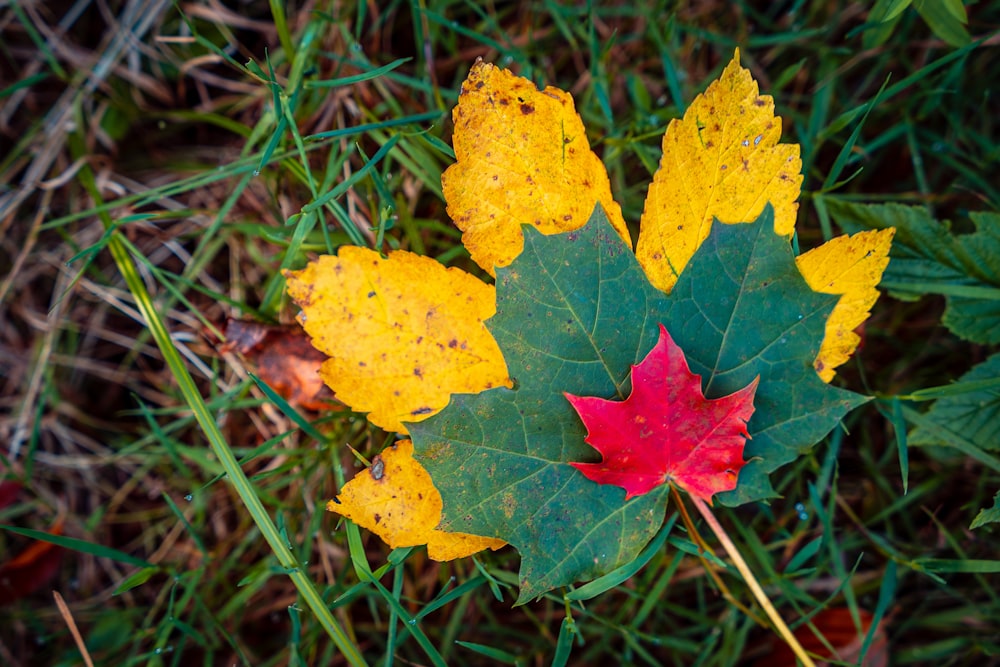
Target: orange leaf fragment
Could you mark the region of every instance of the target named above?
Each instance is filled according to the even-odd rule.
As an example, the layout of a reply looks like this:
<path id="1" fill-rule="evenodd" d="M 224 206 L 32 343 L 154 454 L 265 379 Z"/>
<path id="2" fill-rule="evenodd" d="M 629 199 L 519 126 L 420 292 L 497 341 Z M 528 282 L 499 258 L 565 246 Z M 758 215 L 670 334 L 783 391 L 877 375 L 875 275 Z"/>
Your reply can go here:
<path id="1" fill-rule="evenodd" d="M 502 352 L 483 322 L 495 313 L 495 288 L 460 270 L 443 266 L 435 260 L 404 251 L 393 251 L 385 258 L 367 248 L 344 246 L 336 256 L 322 256 L 302 270 L 285 272 L 289 294 L 302 310 L 299 321 L 311 337 L 314 346 L 330 357 L 322 366 L 319 374 L 339 399 L 357 411 L 368 412 L 369 421 L 387 430 L 406 434 L 404 423 L 423 420 L 446 406 L 452 393 L 476 393 L 497 386 L 511 386 Z"/>
<path id="2" fill-rule="evenodd" d="M 824 338 L 814 366 L 822 379 L 828 383 L 834 378 L 836 368 L 848 360 L 860 343 L 860 337 L 854 330 L 867 319 L 880 294 L 876 288 L 889 262 L 889 252 L 895 228 L 864 231 L 851 236 L 843 235 L 795 258 L 797 267 L 810 288 L 815 292 L 842 295 L 827 321 Z"/>
<path id="3" fill-rule="evenodd" d="M 462 87 L 459 103 L 453 111 L 454 130 L 453 143 L 457 162 L 446 170 L 441 181 L 449 215 L 463 232 L 463 242 L 477 264 L 494 276 L 494 266 L 508 266 L 523 250 L 522 224 L 532 224 L 545 235 L 575 230 L 585 224 L 599 201 L 614 228 L 631 248 L 631 240 L 618 204 L 613 200 L 606 168 L 590 147 L 583 124 L 568 93 L 550 86 L 541 91 L 530 81 L 481 60 L 475 63 Z"/>
<path id="4" fill-rule="evenodd" d="M 759 94 L 758 86 L 748 70 L 740 67 L 738 50 L 719 78 L 694 100 L 682 118 L 670 121 L 662 142 L 663 153 L 659 167 L 650 186 L 641 220 L 636 256 L 653 285 L 668 293 L 685 266 L 709 234 L 714 217 L 725 223 L 753 222 L 769 201 L 774 208 L 774 227 L 777 234 L 790 237 L 794 229 L 801 183 L 801 162 L 798 144 L 780 144 L 781 118 L 774 115 L 773 97 Z"/>
<path id="5" fill-rule="evenodd" d="M 434 560 L 443 561 L 465 557 L 487 548 L 495 550 L 507 544 L 501 540 L 462 533 L 450 533 L 436 529 L 441 520 L 442 500 L 428 473 L 413 456 L 413 446 L 409 440 L 401 440 L 387 448 L 373 460 L 373 464 L 368 470 L 357 475 L 342 488 L 336 500 L 328 502 L 327 509 L 340 514 L 376 534 L 392 548 L 397 548 L 427 544 L 428 556 Z"/>
<path id="6" fill-rule="evenodd" d="M 258 377 L 291 404 L 310 410 L 330 410 L 333 396 L 318 373 L 326 356 L 314 347 L 300 327 L 267 325 L 249 321 L 230 319 L 227 323 L 225 333 L 227 342 L 222 349 L 236 351 L 257 366 Z"/>
<path id="7" fill-rule="evenodd" d="M 52 543 L 39 540 L 35 540 L 11 560 L 0 564 L 0 605 L 13 602 L 34 592 L 46 584 L 57 574 L 60 567 L 64 549 Z M 59 517 L 48 532 L 53 535 L 60 535 L 62 531 L 63 519 Z"/>
<path id="8" fill-rule="evenodd" d="M 817 667 L 829 667 L 833 664 L 857 664 L 862 657 L 861 650 L 874 618 L 872 613 L 862 609 L 857 609 L 861 627 L 856 627 L 850 609 L 842 606 L 821 611 L 810 619 L 813 627 L 825 638 L 826 642 L 817 637 L 808 625 L 801 625 L 793 633 L 804 649 L 815 656 L 820 656 L 825 660 L 816 662 Z M 863 666 L 868 667 L 889 667 L 888 640 L 884 622 L 880 622 L 873 632 L 873 638 L 864 657 Z M 754 662 L 754 667 L 796 667 L 799 663 L 792 651 L 785 643 L 779 643 L 769 655 Z M 828 646 L 834 649 L 832 654 Z"/>

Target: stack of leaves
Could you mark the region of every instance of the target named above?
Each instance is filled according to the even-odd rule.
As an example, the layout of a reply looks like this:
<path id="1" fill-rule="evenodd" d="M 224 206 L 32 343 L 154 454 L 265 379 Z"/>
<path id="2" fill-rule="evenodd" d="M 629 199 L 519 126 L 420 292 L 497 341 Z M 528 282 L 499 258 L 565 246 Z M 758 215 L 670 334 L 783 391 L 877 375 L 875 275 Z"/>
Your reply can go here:
<path id="1" fill-rule="evenodd" d="M 479 61 L 471 70 L 454 113 L 456 162 L 442 177 L 448 208 L 473 259 L 496 279 L 495 286 L 412 253 L 347 247 L 287 276 L 289 293 L 303 311 L 300 320 L 318 348 L 329 356 L 320 373 L 339 399 L 383 428 L 406 436 L 348 484 L 328 507 L 378 534 L 394 547 L 428 543 L 431 557 L 450 558 L 509 543 L 521 553 L 520 603 L 554 588 L 603 575 L 632 561 L 663 524 L 671 484 L 701 501 L 738 505 L 775 496 L 768 474 L 806 452 L 867 398 L 828 384 L 860 342 L 853 330 L 868 317 L 888 255 L 892 229 L 840 237 L 797 257 L 791 246 L 801 181 L 799 147 L 780 143 L 781 122 L 736 54 L 721 76 L 665 131 L 662 160 L 648 193 L 635 252 L 605 169 L 591 148 L 570 95 L 552 87 L 539 91 L 531 82 Z"/>

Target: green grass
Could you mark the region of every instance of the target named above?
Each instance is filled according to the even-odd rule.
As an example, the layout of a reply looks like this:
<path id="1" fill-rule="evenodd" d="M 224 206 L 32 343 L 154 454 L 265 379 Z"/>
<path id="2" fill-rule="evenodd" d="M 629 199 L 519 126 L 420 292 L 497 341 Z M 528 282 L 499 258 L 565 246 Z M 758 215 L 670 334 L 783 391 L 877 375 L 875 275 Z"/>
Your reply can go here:
<path id="1" fill-rule="evenodd" d="M 959 47 L 954 24 L 929 11 L 905 10 L 890 24 L 866 23 L 866 6 L 818 2 L 710 4 L 675 10 L 673 4 L 423 1 L 320 4 L 309 14 L 279 2 L 241 4 L 241 23 L 203 4 L 183 15 L 170 3 L 113 6 L 113 17 L 84 2 L 64 19 L 27 7 L 1 9 L 0 168 L 0 473 L 23 486 L 1 515 L 0 564 L 42 537 L 65 548 L 57 574 L 28 596 L 0 602 L 0 664 L 77 665 L 81 655 L 49 592 L 65 597 L 90 656 L 97 665 L 560 664 L 739 665 L 768 656 L 778 638 L 723 598 L 676 516 L 640 568 L 515 608 L 517 556 L 509 549 L 447 564 L 430 562 L 421 548 L 389 551 L 379 540 L 322 509 L 348 477 L 389 441 L 358 414 L 300 411 L 254 380 L 254 367 L 220 345 L 227 317 L 289 323 L 294 315 L 280 272 L 347 243 L 411 250 L 475 272 L 441 200 L 440 174 L 452 161 L 449 114 L 466 71 L 478 55 L 512 68 L 536 82 L 570 89 L 631 226 L 638 221 L 664 129 L 721 70 L 736 46 L 784 120 L 784 139 L 801 144 L 805 175 L 796 240 L 805 249 L 839 232 L 827 206 L 831 200 L 904 202 L 961 222 L 969 211 L 997 211 L 1000 132 L 993 96 L 1000 79 L 987 38 L 996 41 L 1000 9 L 986 2 L 968 6 L 971 43 Z M 824 609 L 864 610 L 882 619 L 895 665 L 999 665 L 996 527 L 968 528 L 1000 487 L 996 450 L 970 437 L 964 447 L 906 446 L 905 430 L 927 425 L 927 400 L 958 392 L 996 392 L 989 382 L 943 389 L 997 348 L 960 340 L 941 325 L 941 292 L 912 302 L 882 297 L 865 329 L 865 345 L 837 382 L 879 396 L 812 452 L 773 475 L 780 500 L 716 513 L 791 626 L 808 625 Z M 723 559 L 718 573 L 735 598 L 762 616 L 732 566 Z M 136 40 L 121 40 L 111 18 L 136 30 Z M 63 537 L 43 537 L 58 516 Z"/>

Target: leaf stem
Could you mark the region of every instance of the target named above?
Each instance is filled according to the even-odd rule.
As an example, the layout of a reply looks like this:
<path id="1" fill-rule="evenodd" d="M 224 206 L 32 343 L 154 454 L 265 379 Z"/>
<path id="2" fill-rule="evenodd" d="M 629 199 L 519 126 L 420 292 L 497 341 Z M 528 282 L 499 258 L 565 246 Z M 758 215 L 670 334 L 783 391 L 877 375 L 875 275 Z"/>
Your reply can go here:
<path id="1" fill-rule="evenodd" d="M 679 509 L 682 519 L 689 533 L 701 551 L 698 555 L 707 574 L 711 578 L 727 601 L 760 626 L 764 627 L 768 624 L 734 596 L 718 573 L 718 566 L 707 559 L 703 554 L 707 553 L 715 556 L 714 550 L 710 547 L 698 531 L 688 512 L 677 487 L 671 485 L 671 491 L 675 503 Z"/>
<path id="2" fill-rule="evenodd" d="M 704 518 L 730 557 L 766 614 L 773 624 L 778 632 L 805 667 L 816 667 L 814 663 L 780 616 L 744 560 L 706 503 L 697 497 L 690 496 L 696 507 Z"/>

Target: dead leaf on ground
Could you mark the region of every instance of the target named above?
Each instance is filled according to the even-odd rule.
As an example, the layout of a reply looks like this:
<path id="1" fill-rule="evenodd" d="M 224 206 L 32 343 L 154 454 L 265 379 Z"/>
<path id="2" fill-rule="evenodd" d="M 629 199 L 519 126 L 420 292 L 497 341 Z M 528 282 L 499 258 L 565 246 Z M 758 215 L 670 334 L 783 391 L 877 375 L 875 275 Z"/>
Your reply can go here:
<path id="1" fill-rule="evenodd" d="M 325 386 L 320 375 L 320 369 L 327 356 L 314 347 L 300 326 L 267 325 L 255 322 L 229 319 L 225 331 L 227 342 L 222 349 L 239 353 L 256 366 L 258 377 L 294 406 L 316 411 L 329 410 L 335 406 L 333 393 Z"/>
<path id="2" fill-rule="evenodd" d="M 23 486 L 20 482 L 9 480 L 0 482 L 0 509 L 1 509 L 10 505 L 15 501 Z"/>
<path id="3" fill-rule="evenodd" d="M 861 623 L 860 630 L 856 627 L 850 611 L 846 606 L 824 610 L 812 618 L 812 624 L 835 650 L 837 655 L 832 655 L 823 643 L 807 625 L 801 625 L 793 633 L 805 650 L 813 655 L 837 660 L 837 664 L 857 664 L 864 640 L 872 625 L 873 614 L 865 610 L 858 610 Z M 883 621 L 876 628 L 871 643 L 861 667 L 889 667 L 888 640 Z M 796 667 L 797 663 L 794 653 L 785 643 L 779 643 L 769 655 L 755 661 L 754 667 Z M 824 661 L 816 661 L 817 667 L 828 667 L 831 663 Z"/>
<path id="4" fill-rule="evenodd" d="M 33 593 L 52 580 L 60 568 L 64 549 L 54 544 L 40 540 L 35 540 L 11 560 L 0 564 L 0 606 L 11 603 Z M 48 532 L 53 535 L 61 535 L 63 520 L 60 516 Z"/>

